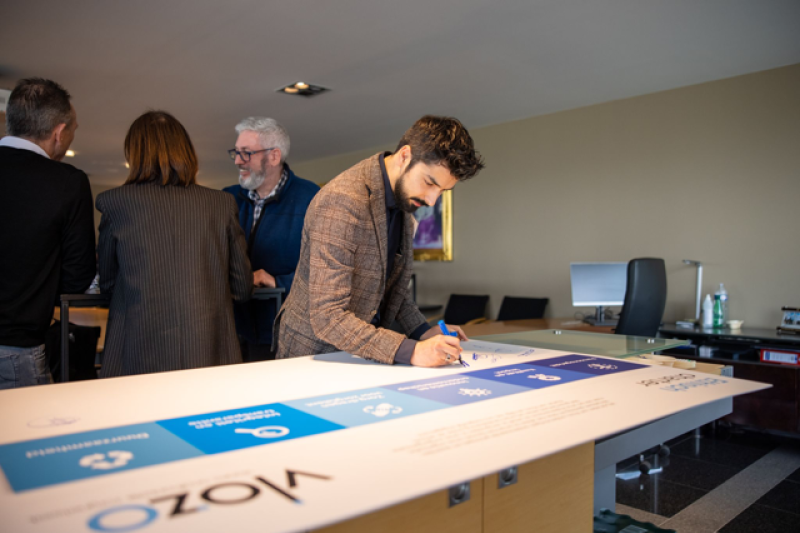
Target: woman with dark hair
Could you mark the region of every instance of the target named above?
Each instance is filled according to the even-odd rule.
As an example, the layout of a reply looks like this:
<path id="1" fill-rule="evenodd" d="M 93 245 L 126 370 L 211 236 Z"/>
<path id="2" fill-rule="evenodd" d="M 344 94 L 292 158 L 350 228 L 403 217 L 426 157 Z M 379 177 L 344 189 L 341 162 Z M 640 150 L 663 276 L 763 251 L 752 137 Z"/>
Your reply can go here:
<path id="1" fill-rule="evenodd" d="M 172 116 L 160 110 L 143 114 L 133 123 L 125 139 L 125 155 L 131 171 L 124 185 L 97 195 L 96 206 L 102 214 L 98 252 L 101 291 L 112 294 L 101 377 L 108 377 L 203 367 L 242 362 L 234 325 L 233 301 L 245 301 L 251 297 L 253 280 L 243 232 L 238 222 L 238 209 L 232 195 L 197 185 L 198 161 L 186 129 Z"/>

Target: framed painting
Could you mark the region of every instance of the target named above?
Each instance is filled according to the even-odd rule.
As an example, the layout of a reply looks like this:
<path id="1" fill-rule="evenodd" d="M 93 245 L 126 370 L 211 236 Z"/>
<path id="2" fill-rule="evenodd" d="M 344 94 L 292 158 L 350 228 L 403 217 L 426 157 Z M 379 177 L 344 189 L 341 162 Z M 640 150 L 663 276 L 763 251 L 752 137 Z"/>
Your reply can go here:
<path id="1" fill-rule="evenodd" d="M 452 214 L 452 191 L 445 191 L 433 207 L 425 206 L 421 207 L 415 212 L 414 216 L 418 223 L 418 227 L 414 239 L 414 260 L 421 261 L 452 261 L 453 257 Z"/>

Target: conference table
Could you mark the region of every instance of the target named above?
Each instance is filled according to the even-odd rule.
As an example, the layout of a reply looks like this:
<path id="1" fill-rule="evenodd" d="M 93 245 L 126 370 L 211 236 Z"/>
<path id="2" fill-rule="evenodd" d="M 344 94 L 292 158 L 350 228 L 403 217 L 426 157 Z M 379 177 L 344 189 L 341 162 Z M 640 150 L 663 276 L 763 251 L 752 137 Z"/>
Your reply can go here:
<path id="1" fill-rule="evenodd" d="M 474 336 L 490 335 L 535 330 L 555 329 L 607 333 L 613 333 L 613 327 L 603 327 L 593 326 L 578 320 L 567 318 L 549 318 L 547 319 L 529 319 L 509 321 L 490 321 L 462 326 L 467 335 Z M 98 351 L 102 351 L 104 345 L 106 328 L 108 317 L 108 309 L 101 307 L 71 307 L 68 311 L 68 319 L 71 323 L 82 326 L 101 327 L 101 334 L 98 343 Z M 276 305 L 280 308 L 280 298 L 283 293 L 283 289 L 257 289 L 255 298 L 264 299 L 272 299 L 276 301 Z M 59 320 L 61 316 L 61 309 L 56 307 L 54 319 Z"/>
<path id="2" fill-rule="evenodd" d="M 97 353 L 103 352 L 109 312 L 108 306 L 110 299 L 109 295 L 99 294 L 63 294 L 61 298 L 61 306 L 54 309 L 54 320 L 62 321 L 61 332 L 61 354 L 62 382 L 68 382 L 69 354 L 68 329 L 64 326 L 68 323 L 86 327 L 100 327 L 100 333 L 97 345 Z M 284 288 L 260 288 L 254 288 L 252 299 L 264 301 L 272 301 L 277 315 L 282 303 L 282 299 L 285 292 Z"/>
<path id="3" fill-rule="evenodd" d="M 614 459 L 621 453 L 635 454 L 655 439 L 677 435 L 730 412 L 731 397 L 766 388 L 763 384 L 641 364 L 625 357 L 679 345 L 680 341 L 553 329 L 508 331 L 474 338 L 463 346 L 464 365 L 430 368 L 378 364 L 342 352 L 291 359 L 0 391 L 0 402 L 16 407 L 0 411 L 0 508 L 5 526 L 14 531 L 326 531 L 442 531 L 447 532 L 590 531 L 597 504 L 612 508 Z"/>
<path id="4" fill-rule="evenodd" d="M 580 331 L 599 333 L 614 333 L 614 326 L 594 326 L 579 320 L 571 318 L 543 318 L 541 319 L 528 319 L 505 321 L 485 321 L 461 326 L 468 336 L 477 336 L 492 335 L 537 330 L 557 330 Z"/>

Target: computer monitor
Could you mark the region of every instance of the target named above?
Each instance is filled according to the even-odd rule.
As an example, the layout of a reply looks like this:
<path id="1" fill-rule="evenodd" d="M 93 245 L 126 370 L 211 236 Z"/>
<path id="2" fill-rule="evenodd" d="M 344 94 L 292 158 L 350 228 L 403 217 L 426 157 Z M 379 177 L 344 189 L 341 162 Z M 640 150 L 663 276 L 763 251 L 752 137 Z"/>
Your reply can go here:
<path id="1" fill-rule="evenodd" d="M 572 299 L 573 307 L 596 306 L 596 313 L 594 317 L 587 317 L 583 320 L 596 326 L 603 326 L 616 325 L 617 320 L 609 320 L 604 318 L 604 306 L 623 306 L 627 284 L 627 262 L 575 262 L 570 264 Z"/>

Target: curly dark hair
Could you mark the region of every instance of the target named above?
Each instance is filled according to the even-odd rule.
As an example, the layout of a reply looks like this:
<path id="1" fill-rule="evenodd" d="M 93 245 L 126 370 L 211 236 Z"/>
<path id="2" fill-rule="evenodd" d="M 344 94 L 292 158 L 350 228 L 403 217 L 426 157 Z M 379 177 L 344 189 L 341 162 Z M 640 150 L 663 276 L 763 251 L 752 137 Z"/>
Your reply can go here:
<path id="1" fill-rule="evenodd" d="M 440 164 L 448 168 L 452 175 L 459 181 L 468 179 L 476 175 L 484 166 L 484 162 L 479 153 L 475 151 L 473 141 L 467 130 L 457 118 L 427 115 L 416 121 L 412 127 L 405 132 L 397 147 L 396 151 L 407 145 L 411 148 L 412 158 L 408 169 L 418 162 L 422 162 L 426 164 Z"/>

